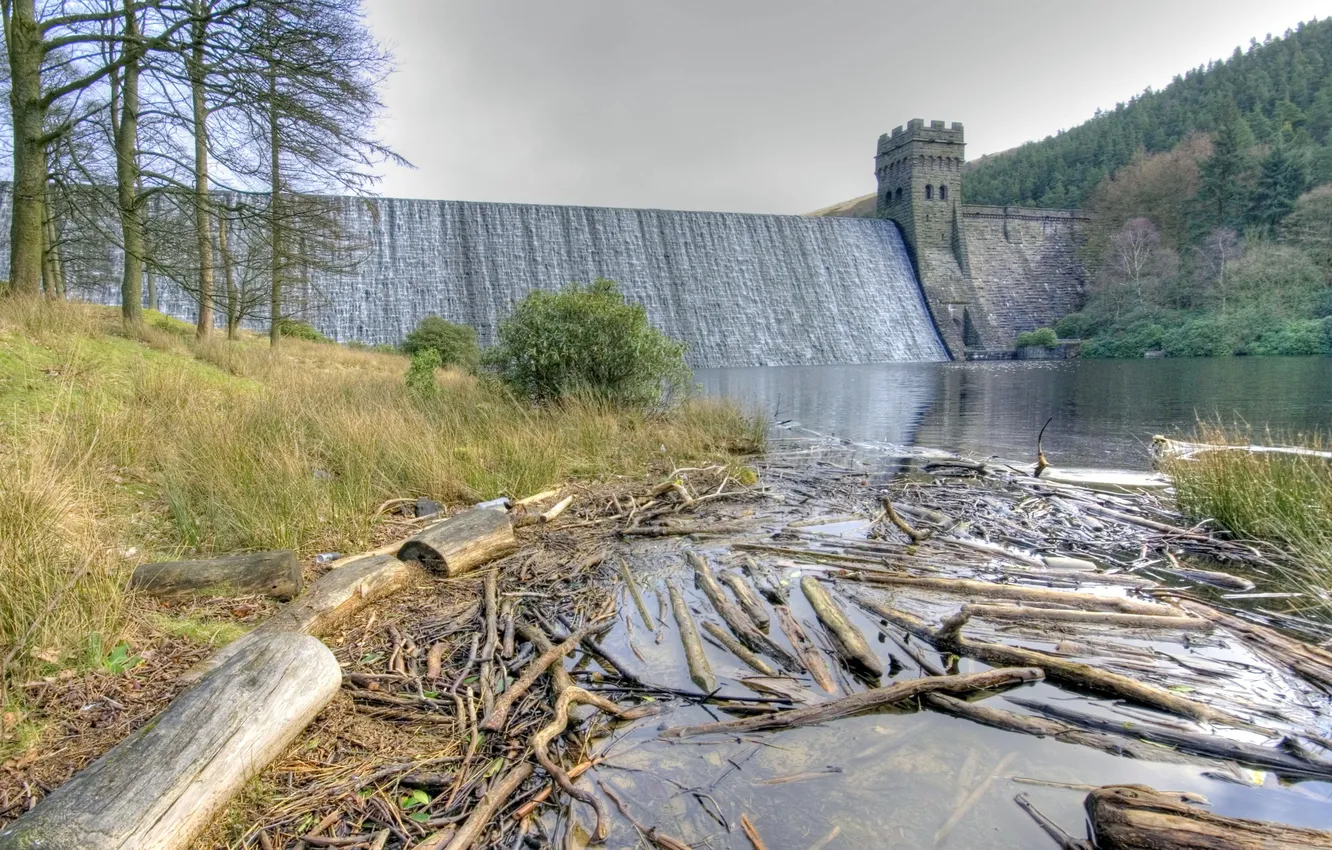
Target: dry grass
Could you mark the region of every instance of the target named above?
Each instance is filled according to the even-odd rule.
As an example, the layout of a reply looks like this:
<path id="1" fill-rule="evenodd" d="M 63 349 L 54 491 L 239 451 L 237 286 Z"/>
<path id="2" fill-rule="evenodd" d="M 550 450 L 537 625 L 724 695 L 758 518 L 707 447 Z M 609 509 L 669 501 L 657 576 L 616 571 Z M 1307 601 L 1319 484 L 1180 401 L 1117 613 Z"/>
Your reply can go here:
<path id="1" fill-rule="evenodd" d="M 88 659 L 89 634 L 103 635 L 107 647 L 120 635 L 127 616 L 123 587 L 128 571 L 145 558 L 275 547 L 293 548 L 302 554 L 364 549 L 375 537 L 376 507 L 389 498 L 424 496 L 454 503 L 537 491 L 565 481 L 634 476 L 703 459 L 725 461 L 761 445 L 760 426 L 730 405 L 694 400 L 668 415 L 627 413 L 580 401 L 539 409 L 517 401 L 496 384 L 461 373 L 440 372 L 440 393 L 426 401 L 409 393 L 403 380 L 407 359 L 393 355 L 287 339 L 276 353 L 257 340 L 197 344 L 182 324 L 153 316 L 129 339 L 112 309 L 8 301 L 0 304 L 0 576 L 0 659 L 13 653 L 9 679 Z"/>
<path id="2" fill-rule="evenodd" d="M 1315 456 L 1235 451 L 1200 452 L 1190 459 L 1167 459 L 1166 470 L 1174 478 L 1180 507 L 1194 518 L 1211 518 L 1239 537 L 1276 542 L 1290 549 L 1297 564 L 1289 578 L 1293 584 L 1324 589 L 1320 595 L 1324 608 L 1332 604 L 1328 589 L 1332 587 L 1332 460 Z M 1313 435 L 1290 441 L 1265 433 L 1227 429 L 1213 425 L 1199 425 L 1196 442 L 1220 445 L 1293 445 L 1325 452 L 1329 447 L 1321 437 Z"/>

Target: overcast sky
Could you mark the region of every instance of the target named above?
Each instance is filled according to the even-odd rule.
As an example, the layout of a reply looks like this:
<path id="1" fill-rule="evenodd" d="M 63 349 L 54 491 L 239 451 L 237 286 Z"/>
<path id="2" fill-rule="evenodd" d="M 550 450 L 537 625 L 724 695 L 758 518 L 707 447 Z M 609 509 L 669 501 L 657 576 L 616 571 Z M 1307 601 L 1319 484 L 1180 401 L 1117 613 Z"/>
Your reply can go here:
<path id="1" fill-rule="evenodd" d="M 970 159 L 1046 136 L 1149 87 L 1163 87 L 1175 74 L 1332 10 L 1326 0 L 966 0 L 952 4 L 870 0 L 364 0 L 375 33 L 396 55 L 398 70 L 387 85 L 382 136 L 418 168 L 387 170 L 381 193 L 405 197 L 784 213 L 799 213 L 874 191 L 872 158 L 877 135 L 913 117 L 964 122 Z"/>

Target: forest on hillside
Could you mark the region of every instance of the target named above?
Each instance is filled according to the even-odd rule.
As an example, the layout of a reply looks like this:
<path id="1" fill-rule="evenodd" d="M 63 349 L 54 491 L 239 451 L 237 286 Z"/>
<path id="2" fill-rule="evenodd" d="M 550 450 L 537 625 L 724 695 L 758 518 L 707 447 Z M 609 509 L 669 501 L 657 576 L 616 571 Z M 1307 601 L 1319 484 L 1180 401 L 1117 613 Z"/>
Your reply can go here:
<path id="1" fill-rule="evenodd" d="M 971 203 L 1080 207 L 1092 215 L 1082 256 L 1089 273 L 1089 299 L 1083 311 L 1063 319 L 1056 328 L 1061 336 L 1086 338 L 1085 355 L 1135 358 L 1153 350 L 1176 356 L 1236 354 L 1332 354 L 1332 18 L 1307 24 L 1180 77 L 1160 92 L 1149 91 L 1071 130 L 999 156 L 965 175 L 964 196 Z"/>

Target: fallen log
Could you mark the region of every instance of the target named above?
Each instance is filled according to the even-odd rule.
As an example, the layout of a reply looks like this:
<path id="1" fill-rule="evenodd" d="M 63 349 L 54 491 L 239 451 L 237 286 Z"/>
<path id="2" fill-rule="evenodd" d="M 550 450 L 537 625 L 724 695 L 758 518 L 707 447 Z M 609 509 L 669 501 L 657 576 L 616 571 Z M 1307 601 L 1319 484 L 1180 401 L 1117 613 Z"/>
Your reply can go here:
<path id="1" fill-rule="evenodd" d="M 787 592 L 774 570 L 769 566 L 760 562 L 746 555 L 743 560 L 744 569 L 760 592 L 772 605 L 785 605 L 787 601 Z"/>
<path id="2" fill-rule="evenodd" d="M 720 574 L 721 581 L 731 588 L 739 605 L 760 630 L 766 630 L 770 624 L 770 618 L 766 609 L 749 584 L 743 577 L 736 573 L 727 571 Z"/>
<path id="3" fill-rule="evenodd" d="M 1129 677 L 1039 651 L 966 639 L 959 632 L 970 616 L 964 608 L 942 624 L 933 641 L 937 647 L 976 659 L 995 666 L 1023 666 L 1040 667 L 1051 680 L 1093 691 L 1120 697 L 1195 720 L 1224 724 L 1247 729 L 1253 726 L 1248 721 L 1197 701 Z"/>
<path id="4" fill-rule="evenodd" d="M 1251 580 L 1228 573 L 1184 566 L 1178 563 L 1176 558 L 1171 557 L 1172 564 L 1167 565 L 1159 564 L 1153 566 L 1153 570 L 1233 591 L 1246 592 L 1254 589 L 1256 585 Z"/>
<path id="5" fill-rule="evenodd" d="M 820 651 L 812 643 L 786 605 L 777 605 L 774 609 L 778 617 L 779 626 L 794 648 L 805 670 L 809 672 L 817 684 L 827 693 L 835 693 L 837 689 L 836 685 Z"/>
<path id="6" fill-rule="evenodd" d="M 850 620 L 847 615 L 815 577 L 806 575 L 801 582 L 802 591 L 818 617 L 832 636 L 834 645 L 838 652 L 852 669 L 858 669 L 876 678 L 882 677 L 884 671 L 881 661 L 871 648 L 861 632 Z"/>
<path id="7" fill-rule="evenodd" d="M 754 651 L 765 654 L 775 659 L 785 668 L 798 671 L 800 667 L 797 658 L 758 629 L 744 612 L 728 598 L 712 574 L 711 569 L 704 558 L 690 549 L 685 553 L 687 562 L 694 568 L 697 583 L 719 614 L 739 640 Z"/>
<path id="8" fill-rule="evenodd" d="M 503 511 L 474 508 L 426 528 L 403 544 L 396 556 L 403 561 L 418 561 L 428 569 L 451 576 L 461 575 L 476 567 L 509 554 L 517 549 L 518 545 L 509 516 Z"/>
<path id="9" fill-rule="evenodd" d="M 1250 744 L 1219 736 L 1197 733 L 1175 727 L 1105 719 L 1050 703 L 1011 697 L 1009 702 L 1083 729 L 1131 737 L 1211 758 L 1244 763 L 1268 769 L 1293 778 L 1332 778 L 1332 765 L 1306 760 L 1280 749 Z"/>
<path id="10" fill-rule="evenodd" d="M 752 669 L 767 676 L 777 676 L 777 670 L 738 641 L 731 633 L 710 621 L 703 621 L 702 626 L 705 631 Z"/>
<path id="11" fill-rule="evenodd" d="M 673 579 L 666 581 L 674 617 L 678 627 L 692 681 L 701 689 L 709 692 L 715 689 L 716 681 L 706 657 L 695 623 L 688 609 L 678 584 Z"/>
<path id="12" fill-rule="evenodd" d="M 1145 629 L 1167 629 L 1191 631 L 1209 631 L 1213 629 L 1212 623 L 1200 617 L 1146 615 L 1111 612 L 1058 609 L 1011 605 L 967 604 L 962 611 L 981 619 L 1026 622 L 1065 622 L 1106 625 Z"/>
<path id="13" fill-rule="evenodd" d="M 261 594 L 285 601 L 297 596 L 303 588 L 302 572 L 294 551 L 278 550 L 224 556 L 198 560 L 146 563 L 136 568 L 130 581 L 130 588 L 156 597 L 173 598 L 192 596 L 230 597 Z"/>
<path id="14" fill-rule="evenodd" d="M 1178 798 L 1141 785 L 1104 786 L 1090 793 L 1085 802 L 1095 844 L 1101 850 L 1327 850 L 1332 847 L 1332 832 L 1290 826 L 1268 822 L 1220 816 L 1186 804 Z"/>
<path id="15" fill-rule="evenodd" d="M 995 584 L 975 580 L 909 576 L 886 573 L 859 571 L 839 571 L 838 577 L 873 585 L 917 587 L 960 595 L 1010 599 L 1034 602 L 1056 603 L 1084 610 L 1106 610 L 1127 613 L 1161 616 L 1179 616 L 1178 609 L 1156 603 L 1144 602 L 1121 597 L 1104 597 L 1083 593 L 1010 585 Z"/>
<path id="16" fill-rule="evenodd" d="M 928 693 L 939 692 L 957 694 L 1010 686 L 1043 678 L 1042 670 L 1030 668 L 1003 668 L 967 675 L 923 678 L 857 693 L 815 706 L 786 710 L 755 717 L 690 726 L 668 728 L 660 733 L 662 737 L 683 738 L 712 733 L 744 733 L 763 730 L 797 728 L 851 716 L 909 700 Z"/>
<path id="17" fill-rule="evenodd" d="M 0 849 L 39 848 L 46 850 L 173 850 L 188 847 L 245 784 L 283 750 L 335 695 L 341 684 L 340 668 L 331 651 L 315 638 L 296 634 L 271 634 L 256 640 L 174 700 L 163 712 L 42 800 L 35 808 L 0 833 Z"/>
<path id="18" fill-rule="evenodd" d="M 1235 634 L 1241 641 L 1261 655 L 1292 670 L 1307 680 L 1316 684 L 1325 690 L 1332 691 L 1332 653 L 1325 649 L 1290 638 L 1270 628 L 1238 618 L 1201 603 L 1185 601 L 1180 604 L 1188 611 L 1205 618 Z"/>
<path id="19" fill-rule="evenodd" d="M 267 636 L 287 632 L 322 635 L 339 622 L 374 601 L 397 591 L 409 583 L 417 568 L 389 555 L 368 555 L 322 575 L 305 592 L 259 626 L 239 639 L 221 649 L 182 676 L 183 681 L 194 681 Z"/>

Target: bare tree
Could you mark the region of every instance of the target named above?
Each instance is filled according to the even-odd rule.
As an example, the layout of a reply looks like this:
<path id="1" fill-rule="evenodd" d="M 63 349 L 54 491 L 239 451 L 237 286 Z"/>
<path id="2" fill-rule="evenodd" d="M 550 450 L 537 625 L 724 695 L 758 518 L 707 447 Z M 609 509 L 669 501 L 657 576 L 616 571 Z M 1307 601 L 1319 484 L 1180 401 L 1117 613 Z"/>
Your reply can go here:
<path id="1" fill-rule="evenodd" d="M 1198 248 L 1198 269 L 1206 288 L 1216 295 L 1219 300 L 1221 311 L 1226 312 L 1231 270 L 1234 263 L 1243 256 L 1243 245 L 1239 236 L 1234 229 L 1227 227 L 1220 227 L 1213 230 L 1202 245 Z"/>

